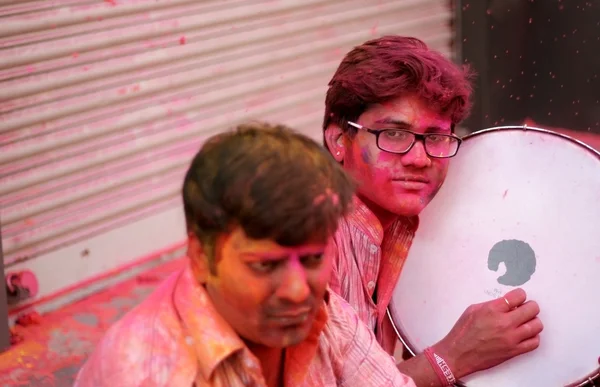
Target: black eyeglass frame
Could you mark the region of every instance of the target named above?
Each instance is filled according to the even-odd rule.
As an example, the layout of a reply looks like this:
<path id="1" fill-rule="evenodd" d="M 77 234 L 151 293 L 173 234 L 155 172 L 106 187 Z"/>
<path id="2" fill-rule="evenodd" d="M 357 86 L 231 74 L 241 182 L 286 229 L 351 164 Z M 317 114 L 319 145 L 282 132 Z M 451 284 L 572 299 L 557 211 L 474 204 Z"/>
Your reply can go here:
<path id="1" fill-rule="evenodd" d="M 461 138 L 455 135 L 451 134 L 427 133 L 426 134 L 418 133 L 405 129 L 397 129 L 389 128 L 377 130 L 369 128 L 347 120 L 348 125 L 357 129 L 364 130 L 376 136 L 376 144 L 379 149 L 385 152 L 396 154 L 405 154 L 409 152 L 417 141 L 421 142 L 426 153 L 429 157 L 436 158 L 452 158 L 457 154 L 462 142 Z M 409 133 L 413 135 L 413 140 L 409 147 L 404 152 L 396 152 L 383 149 L 379 144 L 380 134 L 388 131 L 397 131 Z M 425 140 L 430 136 L 439 136 L 448 137 L 456 140 L 457 144 L 455 152 L 449 156 L 439 156 L 433 155 L 428 152 Z"/>

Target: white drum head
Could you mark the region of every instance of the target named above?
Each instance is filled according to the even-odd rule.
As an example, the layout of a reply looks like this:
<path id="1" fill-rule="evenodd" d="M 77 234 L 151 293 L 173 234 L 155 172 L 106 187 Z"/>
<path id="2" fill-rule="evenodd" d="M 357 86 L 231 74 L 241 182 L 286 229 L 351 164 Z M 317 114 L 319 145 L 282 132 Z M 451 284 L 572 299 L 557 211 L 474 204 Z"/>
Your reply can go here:
<path id="1" fill-rule="evenodd" d="M 600 154 L 572 139 L 545 130 L 517 127 L 491 129 L 472 134 L 465 139 L 456 157 L 452 159 L 446 181 L 438 194 L 420 216 L 420 225 L 393 296 L 389 311 L 395 326 L 410 349 L 417 354 L 442 339 L 469 305 L 497 298 L 516 287 L 522 287 L 541 307 L 540 318 L 544 325 L 540 346 L 537 350 L 510 360 L 494 368 L 468 376 L 461 381 L 469 387 L 503 387 L 562 386 L 580 379 L 598 369 L 600 343 Z"/>

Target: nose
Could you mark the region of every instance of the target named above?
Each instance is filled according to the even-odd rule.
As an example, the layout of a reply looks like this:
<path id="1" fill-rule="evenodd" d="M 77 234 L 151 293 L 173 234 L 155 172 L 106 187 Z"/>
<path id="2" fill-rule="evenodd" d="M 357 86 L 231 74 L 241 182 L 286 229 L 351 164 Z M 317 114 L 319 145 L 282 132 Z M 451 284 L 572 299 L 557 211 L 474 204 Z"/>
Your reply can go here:
<path id="1" fill-rule="evenodd" d="M 407 153 L 403 155 L 402 160 L 403 166 L 411 166 L 417 168 L 423 168 L 427 167 L 431 165 L 431 160 L 424 149 L 424 145 L 422 141 L 416 140 L 411 149 Z"/>
<path id="2" fill-rule="evenodd" d="M 287 267 L 280 285 L 277 290 L 277 295 L 280 299 L 284 299 L 292 303 L 302 303 L 306 301 L 310 294 L 310 287 L 309 287 L 305 270 L 302 264 L 296 260 L 292 260 Z"/>

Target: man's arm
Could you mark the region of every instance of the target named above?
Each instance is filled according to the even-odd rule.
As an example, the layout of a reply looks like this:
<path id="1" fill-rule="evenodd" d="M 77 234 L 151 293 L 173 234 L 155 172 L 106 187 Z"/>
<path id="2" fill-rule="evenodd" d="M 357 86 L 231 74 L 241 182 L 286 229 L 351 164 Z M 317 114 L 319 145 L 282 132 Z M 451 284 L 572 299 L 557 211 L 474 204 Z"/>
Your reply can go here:
<path id="1" fill-rule="evenodd" d="M 330 293 L 330 325 L 333 330 L 335 345 L 341 347 L 340 351 L 332 351 L 340 356 L 333 360 L 339 367 L 336 373 L 338 377 L 338 385 L 345 386 L 378 387 L 416 387 L 411 378 L 401 373 L 390 355 L 383 350 L 376 340 L 374 333 L 362 323 L 351 306 L 337 294 Z"/>
<path id="2" fill-rule="evenodd" d="M 340 276 L 340 266 L 338 250 L 337 245 L 334 239 L 335 238 L 331 238 L 325 251 L 326 256 L 331 259 L 332 265 L 332 270 L 331 277 L 329 283 L 329 289 L 339 295 L 342 295 L 342 280 Z"/>

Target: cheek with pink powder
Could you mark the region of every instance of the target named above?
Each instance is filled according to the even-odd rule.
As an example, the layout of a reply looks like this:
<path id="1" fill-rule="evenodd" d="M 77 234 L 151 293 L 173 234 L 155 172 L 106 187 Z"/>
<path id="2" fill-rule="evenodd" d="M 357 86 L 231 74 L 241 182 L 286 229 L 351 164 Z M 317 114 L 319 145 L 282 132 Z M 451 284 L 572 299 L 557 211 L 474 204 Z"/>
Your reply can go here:
<path id="1" fill-rule="evenodd" d="M 371 157 L 369 151 L 369 149 L 365 147 L 364 147 L 362 148 L 361 149 L 361 160 L 366 164 L 371 164 Z"/>

